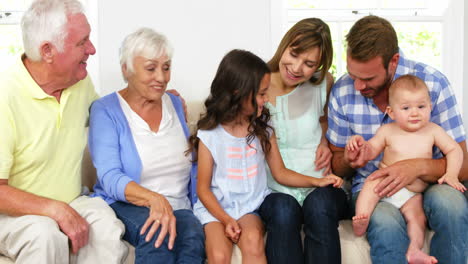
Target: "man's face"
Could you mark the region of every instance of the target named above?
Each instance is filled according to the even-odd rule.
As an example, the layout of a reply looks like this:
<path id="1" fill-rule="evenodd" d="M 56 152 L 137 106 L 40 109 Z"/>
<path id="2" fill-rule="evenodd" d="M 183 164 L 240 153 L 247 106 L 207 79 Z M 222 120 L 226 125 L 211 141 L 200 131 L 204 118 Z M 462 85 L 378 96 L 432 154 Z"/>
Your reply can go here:
<path id="1" fill-rule="evenodd" d="M 394 74 L 393 65 L 386 70 L 384 66 L 382 61 L 382 57 L 378 56 L 371 59 L 365 62 L 359 61 L 352 58 L 348 54 L 347 59 L 347 68 L 349 76 L 354 80 L 354 88 L 361 93 L 361 95 L 368 98 L 372 98 L 376 96 L 383 90 L 389 87 L 391 83 Z M 394 63 L 391 60 L 390 64 Z"/>
<path id="2" fill-rule="evenodd" d="M 96 50 L 89 38 L 90 32 L 91 31 L 90 26 L 84 14 L 75 14 L 68 17 L 68 21 L 66 28 L 68 34 L 64 42 L 64 51 L 56 54 L 54 60 L 54 71 L 67 83 L 73 84 L 83 79 L 87 76 L 87 60 L 89 56 L 95 54 Z"/>

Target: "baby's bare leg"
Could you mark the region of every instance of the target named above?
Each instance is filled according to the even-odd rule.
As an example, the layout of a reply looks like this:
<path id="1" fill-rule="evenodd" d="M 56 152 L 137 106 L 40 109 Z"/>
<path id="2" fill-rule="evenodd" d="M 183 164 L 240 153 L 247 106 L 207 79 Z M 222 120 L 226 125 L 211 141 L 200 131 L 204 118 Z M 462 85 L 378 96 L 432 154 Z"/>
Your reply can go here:
<path id="1" fill-rule="evenodd" d="M 406 188 L 410 191 L 418 193 L 421 193 L 427 188 L 428 184 L 422 180 L 421 179 L 417 179 L 412 183 L 407 185 Z"/>
<path id="2" fill-rule="evenodd" d="M 360 192 L 356 202 L 356 210 L 355 215 L 352 219 L 353 230 L 356 236 L 362 236 L 366 231 L 369 224 L 371 214 L 375 208 L 380 199 L 380 198 L 374 191 L 375 186 L 383 179 L 377 179 L 375 180 L 366 180 L 362 189 Z"/>
<path id="3" fill-rule="evenodd" d="M 437 263 L 437 259 L 433 257 L 428 255 L 421 250 L 423 246 L 424 240 L 425 231 L 426 223 L 426 218 L 423 209 L 422 199 L 423 199 L 421 194 L 417 194 L 409 199 L 400 209 L 407 223 L 407 230 L 410 241 L 406 256 L 410 264 L 416 263 L 417 264 L 428 264 Z"/>

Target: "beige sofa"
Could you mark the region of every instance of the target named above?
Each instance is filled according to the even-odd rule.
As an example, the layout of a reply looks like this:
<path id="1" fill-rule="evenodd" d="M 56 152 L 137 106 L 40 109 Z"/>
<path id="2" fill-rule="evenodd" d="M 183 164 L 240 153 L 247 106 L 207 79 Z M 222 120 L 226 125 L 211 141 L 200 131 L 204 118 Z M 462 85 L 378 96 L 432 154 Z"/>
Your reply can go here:
<path id="1" fill-rule="evenodd" d="M 339 228 L 341 248 L 342 258 L 342 264 L 371 264 L 369 253 L 369 245 L 365 237 L 356 237 L 353 233 L 350 220 L 344 220 L 340 222 Z M 83 159 L 83 185 L 87 186 L 91 189 L 96 179 L 96 174 L 87 150 Z M 196 104 L 188 104 L 188 111 L 192 114 L 188 116 L 190 126 L 194 128 L 195 122 L 198 118 L 202 108 L 201 102 Z M 241 253 L 239 248 L 235 247 L 233 254 L 231 263 L 241 263 Z M 126 264 L 134 263 L 134 248 L 128 244 L 130 249 Z M 424 249 L 427 253 L 429 242 L 433 235 L 433 231 L 427 231 Z M 7 258 L 0 255 L 0 264 L 12 264 L 14 262 Z"/>

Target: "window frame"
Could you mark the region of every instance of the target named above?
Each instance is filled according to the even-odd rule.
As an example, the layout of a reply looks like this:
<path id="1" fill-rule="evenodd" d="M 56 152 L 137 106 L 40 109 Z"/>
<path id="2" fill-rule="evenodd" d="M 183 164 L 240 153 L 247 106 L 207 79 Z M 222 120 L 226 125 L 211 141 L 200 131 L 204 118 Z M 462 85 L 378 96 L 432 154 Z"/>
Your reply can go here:
<path id="1" fill-rule="evenodd" d="M 448 2 L 448 7 L 444 13 L 440 12 L 431 14 L 421 9 L 416 8 L 411 8 L 407 9 L 403 8 L 381 9 L 343 8 L 337 9 L 332 12 L 328 9 L 287 8 L 287 0 L 281 0 L 271 5 L 271 29 L 272 43 L 271 50 L 273 55 L 284 33 L 288 30 L 290 25 L 306 17 L 318 17 L 328 23 L 337 23 L 337 26 L 344 22 L 354 22 L 366 15 L 371 14 L 384 17 L 392 23 L 399 22 L 440 22 L 442 25 L 441 61 L 442 68 L 439 70 L 446 75 L 450 82 L 457 98 L 462 98 L 463 92 L 463 68 L 468 66 L 464 64 L 463 59 L 464 45 L 463 41 L 464 31 L 464 5 L 463 0 L 452 0 Z M 338 30 L 340 35 L 334 39 L 339 45 L 343 44 L 344 38 L 341 34 L 343 30 Z M 335 58 L 341 58 L 342 54 L 342 49 L 335 51 Z M 458 102 L 460 111 L 463 112 L 463 103 L 460 99 Z M 337 68 L 342 66 L 343 62 L 341 60 L 336 62 Z M 336 80 L 341 76 L 334 76 Z M 411 53 L 406 55 L 411 57 Z M 354 14 L 352 11 L 358 11 Z"/>

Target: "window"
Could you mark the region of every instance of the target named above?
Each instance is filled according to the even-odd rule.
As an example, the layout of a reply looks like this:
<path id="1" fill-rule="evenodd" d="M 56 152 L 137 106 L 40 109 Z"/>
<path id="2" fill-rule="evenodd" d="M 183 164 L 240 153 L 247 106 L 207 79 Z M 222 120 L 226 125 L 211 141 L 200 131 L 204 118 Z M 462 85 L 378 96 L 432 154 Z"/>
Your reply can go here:
<path id="1" fill-rule="evenodd" d="M 391 22 L 398 34 L 399 44 L 405 55 L 411 59 L 428 64 L 442 71 L 449 79 L 458 98 L 461 98 L 462 90 L 463 63 L 461 54 L 463 54 L 463 44 L 459 37 L 463 35 L 463 0 L 446 1 L 430 0 L 337 0 L 333 1 L 325 0 L 282 0 L 282 6 L 272 5 L 272 36 L 275 42 L 272 48 L 274 52 L 281 38 L 287 30 L 299 20 L 309 17 L 317 17 L 322 19 L 330 26 L 334 48 L 334 58 L 331 71 L 336 79 L 346 72 L 346 56 L 345 37 L 353 23 L 362 17 L 371 14 L 386 18 Z M 273 25 L 280 26 L 281 30 L 273 29 Z M 281 13 L 275 16 L 274 13 Z"/>
<path id="2" fill-rule="evenodd" d="M 3 0 L 0 4 L 0 59 L 2 62 L 0 65 L 0 70 L 4 69 L 9 63 L 18 54 L 23 53 L 21 34 L 21 30 L 19 25 L 21 17 L 25 9 L 31 0 Z"/>

